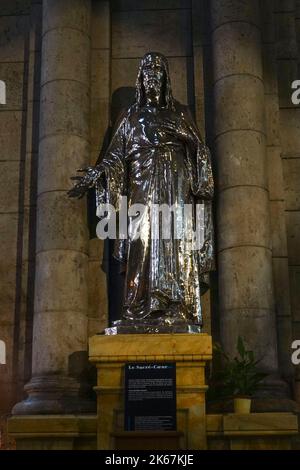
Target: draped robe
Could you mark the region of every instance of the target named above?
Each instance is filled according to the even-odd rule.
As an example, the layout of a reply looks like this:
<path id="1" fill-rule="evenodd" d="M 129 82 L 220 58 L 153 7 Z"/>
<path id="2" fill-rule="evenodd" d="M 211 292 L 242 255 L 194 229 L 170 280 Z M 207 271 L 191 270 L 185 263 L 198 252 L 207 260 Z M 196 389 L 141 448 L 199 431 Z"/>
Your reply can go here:
<path id="1" fill-rule="evenodd" d="M 130 236 L 125 240 L 116 239 L 114 254 L 125 266 L 126 275 L 123 308 L 123 320 L 136 323 L 156 323 L 170 325 L 178 323 L 201 325 L 201 277 L 213 268 L 214 256 L 211 202 L 214 189 L 209 149 L 202 142 L 198 131 L 189 113 L 177 103 L 173 109 L 165 107 L 154 108 L 134 105 L 123 114 L 113 134 L 109 147 L 101 161 L 102 177 L 98 179 L 96 186 L 96 205 L 111 204 L 118 209 L 120 196 L 127 196 L 129 209 L 134 204 L 143 204 L 145 209 L 138 221 L 133 215 L 128 217 Z M 180 211 L 176 211 L 171 221 L 172 228 L 176 225 L 177 233 L 184 233 L 184 237 L 177 238 L 172 229 L 170 238 L 154 237 L 153 228 L 161 225 L 162 220 L 158 219 L 154 227 L 151 218 L 151 208 L 153 204 L 165 204 L 182 210 L 185 204 L 191 204 L 193 208 L 193 217 L 189 224 L 184 226 Z M 204 202 L 204 242 L 201 249 L 191 249 L 191 233 L 186 233 L 195 229 L 195 205 L 200 202 Z M 141 234 L 137 239 L 133 236 L 137 230 Z"/>

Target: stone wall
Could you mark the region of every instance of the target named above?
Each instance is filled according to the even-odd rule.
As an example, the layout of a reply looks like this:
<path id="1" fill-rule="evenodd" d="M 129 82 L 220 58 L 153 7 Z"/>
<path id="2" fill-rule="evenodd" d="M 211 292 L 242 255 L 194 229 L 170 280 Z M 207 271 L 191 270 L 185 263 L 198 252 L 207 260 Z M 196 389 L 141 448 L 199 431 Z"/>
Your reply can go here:
<path id="1" fill-rule="evenodd" d="M 37 143 L 37 131 L 39 100 L 39 46 L 41 5 L 39 1 L 8 1 L 1 2 L 0 19 L 0 77 L 6 84 L 6 105 L 0 106 L 0 166 L 0 230 L 1 246 L 0 279 L 1 283 L 0 306 L 0 338 L 6 342 L 7 360 L 5 365 L 0 365 L 0 412 L 8 411 L 13 403 L 22 397 L 24 384 L 31 375 L 31 348 L 33 303 L 35 226 Z"/>
<path id="2" fill-rule="evenodd" d="M 299 40 L 300 36 L 299 28 L 300 2 L 295 0 L 285 2 L 278 2 L 275 12 L 277 29 L 277 63 L 280 115 L 280 141 L 282 149 L 282 158 L 284 182 L 284 200 L 287 244 L 292 321 L 292 339 L 300 339 L 300 297 L 299 293 L 300 279 L 300 106 L 295 106 L 291 100 L 291 83 L 295 80 L 299 80 L 300 74 L 299 62 L 300 54 Z M 300 371 L 299 366 L 297 372 L 298 382 L 300 379 Z"/>
<path id="3" fill-rule="evenodd" d="M 109 1 L 92 2 L 91 29 L 91 96 L 90 100 L 91 112 L 90 130 L 91 152 L 90 164 L 94 165 L 99 156 L 102 146 L 105 146 L 105 139 L 109 126 L 110 78 L 110 61 L 111 45 L 110 33 L 111 29 L 110 6 Z M 108 310 L 107 277 L 106 278 L 107 269 L 103 269 L 104 242 L 96 238 L 91 238 L 89 244 L 89 273 L 88 278 L 89 300 L 89 317 L 88 328 L 89 336 L 97 333 L 107 326 L 108 320 Z M 96 237 L 93 232 L 90 237 Z M 93 203 L 92 210 L 95 210 Z"/>
<path id="4" fill-rule="evenodd" d="M 265 91 L 265 112 L 267 147 L 267 167 L 271 228 L 272 262 L 273 273 L 275 313 L 276 317 L 278 344 L 279 366 L 280 373 L 289 381 L 292 374 L 292 366 L 290 358 L 290 346 L 292 341 L 291 328 L 292 330 L 291 318 L 288 265 L 287 243 L 285 213 L 282 155 L 280 136 L 279 85 L 277 75 L 277 49 L 276 45 L 277 29 L 277 16 L 274 12 L 274 1 L 262 1 L 263 64 Z"/>
<path id="5" fill-rule="evenodd" d="M 0 12 L 0 79 L 5 81 L 7 89 L 7 103 L 0 105 L 0 332 L 0 340 L 5 340 L 7 352 L 7 365 L 0 365 L 0 413 L 8 412 L 13 404 L 22 398 L 24 385 L 31 377 L 32 332 L 35 274 L 37 177 L 38 150 L 41 28 L 42 0 L 2 0 Z M 212 60 L 212 36 L 210 28 L 210 1 L 204 0 L 93 0 L 91 20 L 90 123 L 90 163 L 96 161 L 110 126 L 121 109 L 132 101 L 137 68 L 140 57 L 149 50 L 158 50 L 168 57 L 175 98 L 191 107 L 203 137 L 213 144 L 213 126 L 211 101 L 213 80 L 211 74 L 216 65 Z M 215 33 L 215 44 L 223 45 L 219 38 L 221 29 L 235 47 L 227 55 L 227 64 L 218 63 L 216 73 L 237 65 L 242 71 L 244 66 L 233 61 L 244 55 L 250 68 L 256 66 L 244 41 L 250 39 L 253 48 L 262 30 L 263 71 L 259 78 L 264 84 L 264 120 L 267 156 L 266 160 L 268 183 L 266 190 L 269 204 L 272 250 L 272 274 L 274 285 L 274 307 L 276 318 L 280 372 L 290 381 L 293 373 L 290 361 L 290 344 L 292 339 L 300 339 L 300 299 L 299 295 L 300 269 L 300 108 L 291 103 L 291 81 L 300 78 L 300 0 L 283 1 L 263 0 L 261 4 L 261 26 L 247 27 L 247 37 L 238 34 L 235 41 L 226 25 Z M 101 267 L 101 258 L 107 250 L 99 240 L 92 238 L 89 243 L 88 283 L 89 287 L 88 322 L 88 336 L 93 335 L 106 326 L 108 310 L 106 276 Z M 210 305 L 210 293 L 203 298 L 205 330 L 211 330 Z M 214 317 L 213 332 L 217 332 L 219 319 L 218 290 L 216 285 L 213 290 Z M 227 168 L 221 168 L 222 162 L 214 158 L 217 188 L 221 169 L 227 178 L 231 178 Z M 223 289 L 220 294 L 228 297 L 228 291 Z M 253 213 L 260 208 L 255 206 L 252 199 Z"/>

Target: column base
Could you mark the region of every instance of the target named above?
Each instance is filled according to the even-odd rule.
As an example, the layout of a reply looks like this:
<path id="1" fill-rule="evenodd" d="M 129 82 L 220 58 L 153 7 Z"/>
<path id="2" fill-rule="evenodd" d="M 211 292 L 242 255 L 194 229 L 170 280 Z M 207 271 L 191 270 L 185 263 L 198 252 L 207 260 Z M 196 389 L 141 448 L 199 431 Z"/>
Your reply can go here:
<path id="1" fill-rule="evenodd" d="M 96 408 L 96 403 L 89 399 L 80 395 L 80 385 L 75 378 L 66 376 L 56 375 L 50 376 L 46 375 L 32 378 L 29 383 L 25 385 L 24 390 L 29 394 L 28 398 L 17 404 L 13 407 L 12 414 L 15 415 L 64 414 L 77 413 L 94 413 Z"/>

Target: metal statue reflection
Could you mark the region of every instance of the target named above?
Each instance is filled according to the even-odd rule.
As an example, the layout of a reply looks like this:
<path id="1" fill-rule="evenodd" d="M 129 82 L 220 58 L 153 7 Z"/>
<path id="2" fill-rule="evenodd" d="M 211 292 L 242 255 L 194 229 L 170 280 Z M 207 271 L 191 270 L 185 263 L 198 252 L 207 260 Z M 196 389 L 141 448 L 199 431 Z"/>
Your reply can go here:
<path id="1" fill-rule="evenodd" d="M 109 203 L 117 207 L 120 196 L 127 195 L 129 207 L 139 202 L 147 207 L 140 222 L 141 237 L 137 239 L 116 240 L 114 257 L 126 264 L 126 276 L 122 319 L 105 332 L 109 334 L 136 332 L 200 332 L 202 323 L 200 297 L 205 287 L 205 276 L 213 267 L 214 258 L 211 201 L 213 197 L 213 180 L 209 150 L 203 143 L 189 112 L 173 99 L 167 61 L 163 55 L 151 52 L 145 55 L 141 62 L 136 83 L 136 101 L 120 118 L 107 151 L 98 166 L 86 168 L 84 177 L 75 177 L 77 183 L 69 192 L 70 197 L 82 197 L 89 187 L 96 187 L 96 204 Z M 197 201 L 204 201 L 204 244 L 200 250 L 191 250 L 186 238 L 178 239 L 172 236 L 168 239 L 153 238 L 151 233 L 150 208 L 152 203 L 180 207 L 189 204 L 195 205 Z M 193 230 L 193 222 L 188 227 L 180 227 L 183 219 L 175 217 L 173 223 L 178 225 L 179 230 Z"/>

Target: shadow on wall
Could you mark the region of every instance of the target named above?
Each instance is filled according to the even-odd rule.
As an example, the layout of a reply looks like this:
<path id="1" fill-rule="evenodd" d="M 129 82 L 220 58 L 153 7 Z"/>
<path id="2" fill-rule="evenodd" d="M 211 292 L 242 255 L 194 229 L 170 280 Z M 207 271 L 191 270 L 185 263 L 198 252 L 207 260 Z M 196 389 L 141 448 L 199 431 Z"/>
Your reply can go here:
<path id="1" fill-rule="evenodd" d="M 130 106 L 134 103 L 135 99 L 135 87 L 121 87 L 114 92 L 112 96 L 111 102 L 110 113 L 110 123 L 105 133 L 101 149 L 100 148 L 99 156 L 95 164 L 99 163 L 105 154 L 110 142 L 112 133 L 117 120 L 121 114 L 123 112 Z M 96 227 L 98 220 L 96 216 L 95 196 L 95 192 L 93 189 L 88 192 L 88 222 L 89 228 L 90 238 L 96 238 Z M 105 258 L 102 264 L 105 272 L 107 271 L 105 267 Z"/>
<path id="2" fill-rule="evenodd" d="M 113 92 L 111 103 L 111 116 L 110 120 L 113 126 L 114 126 L 120 114 L 131 106 L 135 101 L 135 93 L 136 91 L 134 87 L 120 87 Z"/>

